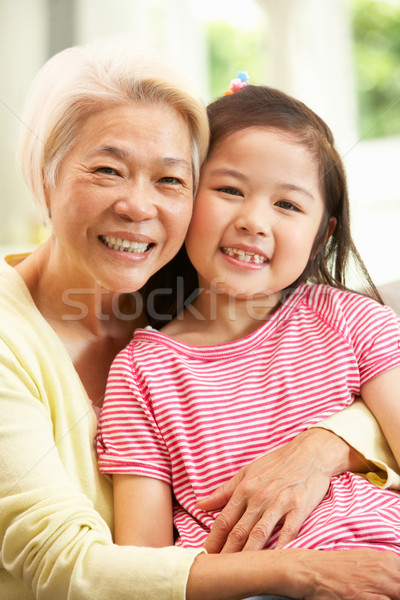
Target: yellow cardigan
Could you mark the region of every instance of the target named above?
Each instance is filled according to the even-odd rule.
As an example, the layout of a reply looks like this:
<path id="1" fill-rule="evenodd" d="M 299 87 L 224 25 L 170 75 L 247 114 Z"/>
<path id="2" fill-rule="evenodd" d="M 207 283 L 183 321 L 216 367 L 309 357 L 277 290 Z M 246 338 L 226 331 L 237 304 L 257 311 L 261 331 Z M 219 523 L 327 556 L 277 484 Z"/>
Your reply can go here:
<path id="1" fill-rule="evenodd" d="M 2 261 L 0 272 L 0 540 L 3 561 L 0 565 L 0 599 L 5 600 L 108 600 L 158 599 L 184 600 L 186 583 L 191 564 L 199 551 L 179 548 L 148 549 L 116 546 L 112 540 L 112 492 L 110 479 L 99 474 L 93 442 L 96 432 L 96 418 L 90 402 L 65 348 L 55 333 L 38 311 L 22 279 L 14 269 Z"/>

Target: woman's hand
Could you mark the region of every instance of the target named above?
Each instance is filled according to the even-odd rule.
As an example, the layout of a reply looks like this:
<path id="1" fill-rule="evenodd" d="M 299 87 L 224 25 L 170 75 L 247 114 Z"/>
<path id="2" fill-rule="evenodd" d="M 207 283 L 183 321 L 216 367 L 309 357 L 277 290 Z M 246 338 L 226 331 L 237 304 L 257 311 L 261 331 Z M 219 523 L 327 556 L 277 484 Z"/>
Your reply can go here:
<path id="1" fill-rule="evenodd" d="M 276 546 L 281 546 L 294 539 L 305 520 L 326 494 L 332 476 L 346 470 L 365 470 L 365 466 L 357 453 L 353 450 L 340 438 L 326 430 L 318 428 L 307 430 L 282 447 L 257 459 L 243 468 L 230 480 L 206 498 L 197 503 L 202 510 L 213 510 L 224 507 L 222 511 L 215 521 L 205 545 L 206 550 L 210 553 L 263 549 L 274 528 L 279 523 L 283 524 Z"/>
<path id="2" fill-rule="evenodd" d="M 304 600 L 396 600 L 400 599 L 400 557 L 393 552 L 373 550 L 368 548 L 354 550 L 336 551 L 291 550 L 293 549 L 277 551 L 277 553 L 288 553 L 287 569 L 293 570 L 293 574 L 289 575 L 289 587 L 283 576 L 285 595 L 294 598 L 300 598 Z"/>

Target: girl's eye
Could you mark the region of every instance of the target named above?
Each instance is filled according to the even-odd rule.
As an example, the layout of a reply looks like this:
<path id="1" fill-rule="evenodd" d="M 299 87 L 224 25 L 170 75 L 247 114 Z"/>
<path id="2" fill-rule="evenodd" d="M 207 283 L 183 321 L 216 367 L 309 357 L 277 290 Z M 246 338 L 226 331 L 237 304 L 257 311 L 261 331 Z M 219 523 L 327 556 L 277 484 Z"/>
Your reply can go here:
<path id="1" fill-rule="evenodd" d="M 221 192 L 225 194 L 237 196 L 242 196 L 243 194 L 236 188 L 228 186 L 219 188 L 218 189 L 217 191 Z"/>
<path id="2" fill-rule="evenodd" d="M 277 202 L 276 201 L 275 205 L 286 210 L 291 211 L 295 211 L 299 212 L 299 208 L 295 204 L 290 201 L 285 200 L 281 200 Z"/>
<path id="3" fill-rule="evenodd" d="M 118 174 L 117 170 L 111 167 L 98 167 L 100 168 L 96 168 L 95 171 L 96 173 L 100 173 L 108 175 L 118 175 Z"/>

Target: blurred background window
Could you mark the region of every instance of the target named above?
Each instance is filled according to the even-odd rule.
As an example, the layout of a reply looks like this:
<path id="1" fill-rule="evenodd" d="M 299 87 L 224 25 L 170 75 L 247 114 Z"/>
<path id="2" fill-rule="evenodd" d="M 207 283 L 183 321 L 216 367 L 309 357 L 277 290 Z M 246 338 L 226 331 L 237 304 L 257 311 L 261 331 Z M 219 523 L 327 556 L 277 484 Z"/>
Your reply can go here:
<path id="1" fill-rule="evenodd" d="M 353 230 L 356 243 L 373 277 L 378 284 L 400 279 L 400 195 L 397 172 L 400 155 L 400 1 L 395 0 L 0 0 L 0 48 L 3 59 L 0 83 L 0 128 L 2 135 L 0 154 L 0 254 L 29 250 L 48 236 L 16 171 L 14 159 L 24 99 L 34 75 L 47 58 L 65 47 L 119 34 L 129 35 L 140 45 L 155 48 L 196 82 L 206 102 L 213 100 L 225 91 L 238 70 L 248 70 L 252 82 L 274 86 L 305 101 L 325 119 L 332 129 L 347 169 L 351 197 Z"/>

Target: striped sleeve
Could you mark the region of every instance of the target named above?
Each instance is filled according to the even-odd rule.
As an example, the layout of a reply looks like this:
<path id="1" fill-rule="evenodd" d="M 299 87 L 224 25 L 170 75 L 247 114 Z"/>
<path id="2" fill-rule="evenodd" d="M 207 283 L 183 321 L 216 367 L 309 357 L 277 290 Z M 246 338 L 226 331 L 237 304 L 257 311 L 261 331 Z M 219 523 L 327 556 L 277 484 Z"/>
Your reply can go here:
<path id="1" fill-rule="evenodd" d="M 368 297 L 353 293 L 345 292 L 324 286 L 315 286 L 321 288 L 315 292 L 315 304 L 322 312 L 325 319 L 329 319 L 333 327 L 337 328 L 352 348 L 359 367 L 361 385 L 383 372 L 400 364 L 400 318 L 388 307 L 382 305 Z"/>
<path id="2" fill-rule="evenodd" d="M 136 474 L 156 478 L 171 484 L 171 468 L 169 454 L 153 413 L 151 402 L 135 373 L 132 360 L 132 346 L 130 345 L 117 355 L 112 365 L 108 380 L 105 398 L 100 418 L 97 439 L 97 450 L 100 470 L 104 473 Z"/>

